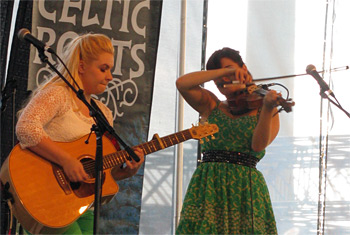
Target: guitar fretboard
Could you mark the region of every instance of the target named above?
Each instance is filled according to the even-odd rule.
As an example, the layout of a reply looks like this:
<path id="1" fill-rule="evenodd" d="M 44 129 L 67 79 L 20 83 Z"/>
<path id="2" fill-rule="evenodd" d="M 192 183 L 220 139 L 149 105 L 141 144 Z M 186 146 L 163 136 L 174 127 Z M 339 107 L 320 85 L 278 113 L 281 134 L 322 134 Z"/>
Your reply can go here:
<path id="1" fill-rule="evenodd" d="M 183 142 L 192 138 L 192 136 L 189 130 L 186 130 L 179 132 L 157 139 L 157 138 L 150 141 L 137 146 L 135 147 L 138 147 L 142 149 L 145 154 L 149 154 L 177 144 Z M 131 159 L 129 154 L 124 150 L 122 150 L 111 154 L 105 155 L 103 159 L 103 170 L 108 169 L 121 164 L 125 163 L 126 161 Z"/>

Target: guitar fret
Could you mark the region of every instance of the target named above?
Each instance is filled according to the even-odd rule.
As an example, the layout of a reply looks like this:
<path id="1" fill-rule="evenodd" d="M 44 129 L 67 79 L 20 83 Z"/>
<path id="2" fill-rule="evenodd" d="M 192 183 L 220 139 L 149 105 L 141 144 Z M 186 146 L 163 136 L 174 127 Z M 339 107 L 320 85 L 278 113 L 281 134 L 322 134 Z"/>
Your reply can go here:
<path id="1" fill-rule="evenodd" d="M 175 140 L 176 138 L 176 143 L 179 143 L 180 142 L 178 138 L 178 135 L 174 134 L 173 136 Z"/>
<path id="2" fill-rule="evenodd" d="M 142 144 L 142 148 L 145 154 L 147 154 L 151 153 L 149 147 L 148 149 L 148 145 L 146 144 Z"/>
<path id="3" fill-rule="evenodd" d="M 106 169 L 108 169 L 108 166 L 106 162 L 107 162 L 106 159 L 107 156 L 105 154 L 102 159 L 102 166 L 103 170 Z M 97 161 L 97 158 L 96 157 L 94 164 L 94 169 Z"/>
<path id="4" fill-rule="evenodd" d="M 178 142 L 174 135 L 171 135 L 171 139 L 169 140 L 171 140 L 173 145 L 177 144 Z"/>
<path id="5" fill-rule="evenodd" d="M 154 140 L 150 142 L 153 144 L 154 148 L 154 152 L 160 150 L 158 149 L 162 149 L 161 148 L 159 144 L 158 141 Z"/>
<path id="6" fill-rule="evenodd" d="M 125 162 L 126 160 L 127 162 L 127 154 L 125 150 L 122 150 L 119 155 L 119 164 L 121 164 Z"/>
<path id="7" fill-rule="evenodd" d="M 169 144 L 169 145 L 173 145 L 172 141 L 171 136 L 168 136 L 167 140 Z"/>
<path id="8" fill-rule="evenodd" d="M 104 166 L 102 166 L 103 168 L 104 169 L 108 169 L 108 164 L 106 160 L 106 156 L 104 156 L 102 165 Z M 96 165 L 96 161 L 95 159 L 95 163 Z"/>
<path id="9" fill-rule="evenodd" d="M 145 148 L 145 144 L 140 144 L 142 145 L 135 146 L 141 149 L 146 156 L 147 152 Z"/>
<path id="10" fill-rule="evenodd" d="M 170 146 L 168 141 L 168 137 L 167 136 L 162 138 L 163 143 L 166 147 L 166 148 Z"/>
<path id="11" fill-rule="evenodd" d="M 184 140 L 187 140 L 191 138 L 191 134 L 190 134 L 189 130 L 187 130 L 182 133 L 182 134 L 184 138 Z"/>
<path id="12" fill-rule="evenodd" d="M 147 143 L 145 143 L 141 145 L 143 147 L 141 147 L 143 150 L 145 154 L 147 154 L 151 153 L 150 149 Z"/>
<path id="13" fill-rule="evenodd" d="M 103 169 L 108 169 L 109 168 L 108 164 L 108 160 L 106 159 L 106 155 L 103 159 L 103 167 L 102 165 Z M 95 162 L 95 164 L 96 164 L 96 163 Z"/>
<path id="14" fill-rule="evenodd" d="M 115 167 L 117 165 L 119 165 L 119 154 L 113 154 L 115 155 L 113 159 L 114 159 L 114 163 Z M 118 151 L 117 153 L 119 153 Z"/>
<path id="15" fill-rule="evenodd" d="M 108 167 L 112 167 L 112 165 L 110 160 L 110 156 L 107 155 L 106 161 L 107 160 L 106 162 Z"/>
<path id="16" fill-rule="evenodd" d="M 181 133 L 180 132 L 177 136 L 177 137 L 180 143 L 181 142 L 182 142 L 186 140 L 184 137 L 185 136 Z"/>
<path id="17" fill-rule="evenodd" d="M 155 149 L 153 144 L 149 144 L 150 150 L 153 152 L 155 152 Z"/>
<path id="18" fill-rule="evenodd" d="M 114 159 L 113 155 L 109 154 L 108 156 L 107 154 L 110 163 L 112 167 L 116 165 L 115 158 Z"/>
<path id="19" fill-rule="evenodd" d="M 108 169 L 109 168 L 105 158 L 104 156 L 102 166 L 103 170 L 106 169 Z M 94 168 L 95 168 L 96 163 L 96 159 L 95 161 Z"/>
<path id="20" fill-rule="evenodd" d="M 123 152 L 124 151 L 119 151 L 121 152 L 118 152 L 116 159 L 118 165 L 122 163 L 123 155 L 122 156 Z"/>
<path id="21" fill-rule="evenodd" d="M 111 167 L 113 167 L 114 166 L 113 157 L 110 155 L 108 155 L 108 161 Z"/>
<path id="22" fill-rule="evenodd" d="M 167 148 L 168 146 L 163 137 L 162 139 L 161 137 L 160 141 L 161 141 L 163 146 L 165 147 L 163 148 Z"/>
<path id="23" fill-rule="evenodd" d="M 150 149 L 147 143 L 145 143 L 141 145 L 141 147 L 143 150 L 145 155 L 149 154 L 150 153 L 151 153 Z"/>
<path id="24" fill-rule="evenodd" d="M 148 154 L 151 153 L 151 149 L 150 149 L 149 145 L 146 144 L 142 145 L 148 148 L 146 149 L 145 147 L 145 149 Z"/>
<path id="25" fill-rule="evenodd" d="M 128 159 L 129 156 L 126 151 L 122 151 L 122 156 L 123 162 L 122 163 L 126 162 L 129 158 Z"/>
<path id="26" fill-rule="evenodd" d="M 171 136 L 169 136 L 168 135 L 167 140 L 169 144 L 169 146 L 172 146 L 173 144 L 171 138 Z"/>
<path id="27" fill-rule="evenodd" d="M 113 162 L 113 166 L 119 165 L 118 164 L 118 158 L 119 152 L 117 152 L 109 155 L 111 155 L 111 158 Z"/>
<path id="28" fill-rule="evenodd" d="M 189 140 L 187 139 L 191 139 L 191 137 L 192 137 L 190 132 L 189 131 L 185 131 L 187 132 L 182 133 L 182 135 L 184 139 L 184 141 Z"/>
<path id="29" fill-rule="evenodd" d="M 182 132 L 177 135 L 178 137 L 181 141 L 180 142 L 186 141 L 187 139 L 185 135 L 184 136 L 184 132 Z"/>
<path id="30" fill-rule="evenodd" d="M 171 146 L 172 145 L 171 140 L 169 136 L 165 136 L 167 137 L 164 137 L 164 139 L 167 144 L 167 146 Z"/>

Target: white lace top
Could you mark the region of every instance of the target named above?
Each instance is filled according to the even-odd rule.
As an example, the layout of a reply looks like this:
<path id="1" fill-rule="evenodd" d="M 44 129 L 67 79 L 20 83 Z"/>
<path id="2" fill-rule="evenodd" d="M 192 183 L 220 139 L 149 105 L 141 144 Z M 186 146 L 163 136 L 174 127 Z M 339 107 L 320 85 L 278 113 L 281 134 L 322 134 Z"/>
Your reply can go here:
<path id="1" fill-rule="evenodd" d="M 73 108 L 73 102 L 68 87 L 58 86 L 51 86 L 41 91 L 34 97 L 23 111 L 16 125 L 16 134 L 22 148 L 30 147 L 36 145 L 41 141 L 43 137 L 50 137 L 53 141 L 66 142 L 70 142 L 78 139 L 90 133 L 91 126 L 95 123 L 93 119 L 84 115 L 79 111 L 75 111 Z M 111 125 L 113 124 L 112 112 L 104 104 L 99 101 L 95 100 L 98 106 L 102 111 Z"/>

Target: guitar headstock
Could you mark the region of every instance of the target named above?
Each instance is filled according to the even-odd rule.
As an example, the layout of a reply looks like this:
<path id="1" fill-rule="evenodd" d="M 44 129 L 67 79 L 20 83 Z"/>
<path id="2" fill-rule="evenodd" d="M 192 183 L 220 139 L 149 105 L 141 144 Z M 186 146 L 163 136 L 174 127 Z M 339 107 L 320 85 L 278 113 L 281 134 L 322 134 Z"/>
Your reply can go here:
<path id="1" fill-rule="evenodd" d="M 197 139 L 198 140 L 214 134 L 218 132 L 219 130 L 218 126 L 216 124 L 212 124 L 206 123 L 204 124 L 199 124 L 198 126 L 194 126 L 191 128 L 189 130 L 193 139 Z"/>

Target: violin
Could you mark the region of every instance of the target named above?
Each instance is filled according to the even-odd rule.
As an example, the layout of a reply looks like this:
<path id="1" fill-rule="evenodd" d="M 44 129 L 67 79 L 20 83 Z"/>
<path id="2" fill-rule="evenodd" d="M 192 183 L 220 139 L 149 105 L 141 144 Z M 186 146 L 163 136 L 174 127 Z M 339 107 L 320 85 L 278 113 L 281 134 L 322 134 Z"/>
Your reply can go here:
<path id="1" fill-rule="evenodd" d="M 234 92 L 231 97 L 227 100 L 230 110 L 231 114 L 236 115 L 240 115 L 248 112 L 252 110 L 257 109 L 263 106 L 263 101 L 264 97 L 268 92 L 269 90 L 267 85 L 260 85 L 258 86 L 253 83 L 249 83 L 245 89 L 240 91 Z M 282 98 L 283 97 L 278 97 L 278 106 L 282 106 L 281 107 L 278 112 L 283 110 L 288 113 L 292 111 L 292 106 L 296 105 L 290 98 L 286 99 Z"/>

